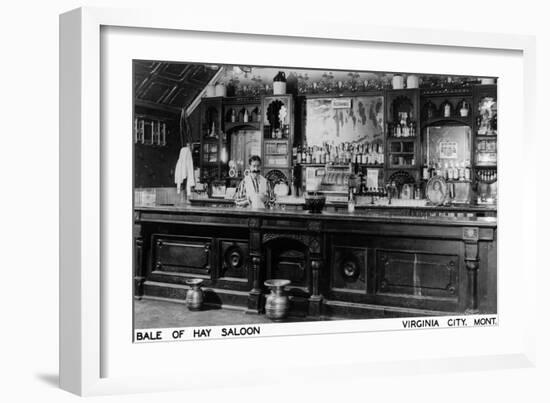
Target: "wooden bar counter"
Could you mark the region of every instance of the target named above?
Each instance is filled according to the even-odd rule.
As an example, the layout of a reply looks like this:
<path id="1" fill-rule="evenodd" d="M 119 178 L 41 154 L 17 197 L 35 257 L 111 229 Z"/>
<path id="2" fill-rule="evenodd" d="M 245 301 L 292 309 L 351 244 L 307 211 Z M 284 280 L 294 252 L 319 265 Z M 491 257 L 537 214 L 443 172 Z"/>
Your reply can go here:
<path id="1" fill-rule="evenodd" d="M 497 242 L 496 238 L 497 222 L 495 217 L 438 217 L 377 214 L 376 210 L 358 209 L 354 214 L 337 210 L 314 214 L 303 211 L 242 209 L 231 206 L 219 207 L 183 205 L 136 207 L 134 221 L 135 255 L 135 297 L 184 299 L 187 289 L 184 281 L 190 278 L 203 278 L 207 304 L 231 308 L 238 307 L 253 313 L 262 313 L 267 291 L 262 283 L 268 278 L 287 278 L 292 282 L 286 289 L 291 296 L 291 314 L 313 319 L 395 317 L 465 313 L 497 313 Z"/>

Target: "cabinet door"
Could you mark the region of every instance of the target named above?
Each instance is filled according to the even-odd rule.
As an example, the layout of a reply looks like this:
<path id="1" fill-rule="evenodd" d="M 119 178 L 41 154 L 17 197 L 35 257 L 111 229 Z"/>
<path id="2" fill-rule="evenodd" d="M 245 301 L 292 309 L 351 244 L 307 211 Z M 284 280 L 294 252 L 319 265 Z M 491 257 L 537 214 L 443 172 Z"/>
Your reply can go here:
<path id="1" fill-rule="evenodd" d="M 200 111 L 201 115 L 200 131 L 201 149 L 201 159 L 200 163 L 201 169 L 201 177 L 206 180 L 214 180 L 220 178 L 220 162 L 222 151 L 223 120 L 222 97 L 206 99 L 201 101 L 201 107 Z"/>
<path id="2" fill-rule="evenodd" d="M 425 252 L 408 252 L 385 250 L 378 250 L 377 255 L 376 294 L 408 295 L 419 297 L 438 297 L 457 298 L 458 292 L 458 271 L 459 261 L 457 255 L 440 254 Z"/>
<path id="3" fill-rule="evenodd" d="M 210 278 L 212 238 L 190 237 L 172 237 L 160 236 L 153 239 L 155 260 L 154 271 L 171 272 L 179 273 L 184 276 L 204 278 Z"/>

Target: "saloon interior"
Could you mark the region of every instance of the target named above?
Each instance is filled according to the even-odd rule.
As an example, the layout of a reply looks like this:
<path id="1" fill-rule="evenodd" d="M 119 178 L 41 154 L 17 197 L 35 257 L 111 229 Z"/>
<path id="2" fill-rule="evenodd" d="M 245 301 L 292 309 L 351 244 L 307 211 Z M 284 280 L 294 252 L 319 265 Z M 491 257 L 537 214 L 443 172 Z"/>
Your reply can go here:
<path id="1" fill-rule="evenodd" d="M 136 328 L 257 323 L 269 322 L 428 316 L 453 314 L 496 313 L 497 239 L 497 79 L 493 77 L 440 76 L 417 73 L 317 70 L 282 67 L 235 66 L 135 60 L 133 64 L 134 90 L 134 320 Z M 255 154 L 261 158 L 261 176 L 266 178 L 273 197 L 241 208 L 234 203 L 242 181 L 250 177 L 249 158 Z"/>

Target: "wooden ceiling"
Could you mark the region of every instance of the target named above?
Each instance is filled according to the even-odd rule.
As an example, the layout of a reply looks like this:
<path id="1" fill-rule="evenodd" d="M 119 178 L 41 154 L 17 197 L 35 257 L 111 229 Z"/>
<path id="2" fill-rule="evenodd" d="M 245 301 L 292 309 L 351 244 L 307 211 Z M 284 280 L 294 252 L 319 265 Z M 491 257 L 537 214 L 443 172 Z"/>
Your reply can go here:
<path id="1" fill-rule="evenodd" d="M 197 64 L 140 60 L 134 60 L 134 92 L 136 105 L 162 109 L 168 111 L 177 112 L 191 104 L 194 100 L 210 81 L 217 71 L 203 64 Z"/>

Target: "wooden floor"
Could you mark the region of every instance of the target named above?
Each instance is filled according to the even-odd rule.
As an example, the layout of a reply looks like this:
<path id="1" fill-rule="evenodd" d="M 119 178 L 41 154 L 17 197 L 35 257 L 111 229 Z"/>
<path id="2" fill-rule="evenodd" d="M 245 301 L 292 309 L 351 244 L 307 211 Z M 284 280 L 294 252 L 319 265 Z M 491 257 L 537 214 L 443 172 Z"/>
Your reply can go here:
<path id="1" fill-rule="evenodd" d="M 195 312 L 189 311 L 184 303 L 179 302 L 144 298 L 140 300 L 134 300 L 134 329 L 166 328 L 194 326 L 213 326 L 272 323 L 265 315 L 251 314 L 247 314 L 244 310 L 238 309 L 216 308 L 206 306 L 203 311 Z M 304 318 L 288 318 L 287 322 L 293 322 L 304 321 Z"/>

